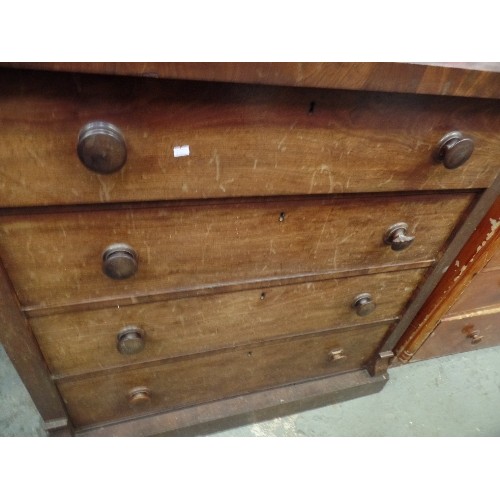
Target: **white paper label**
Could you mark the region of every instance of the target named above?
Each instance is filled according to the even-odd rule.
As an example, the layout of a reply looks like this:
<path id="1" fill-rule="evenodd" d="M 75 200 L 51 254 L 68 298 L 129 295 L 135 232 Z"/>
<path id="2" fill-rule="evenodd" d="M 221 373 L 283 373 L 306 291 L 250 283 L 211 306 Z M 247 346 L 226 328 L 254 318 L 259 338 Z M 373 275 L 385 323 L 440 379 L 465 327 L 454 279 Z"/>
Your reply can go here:
<path id="1" fill-rule="evenodd" d="M 181 146 L 177 146 L 173 148 L 173 153 L 175 158 L 176 157 L 189 156 L 190 152 L 189 147 L 189 145 L 185 145 Z"/>

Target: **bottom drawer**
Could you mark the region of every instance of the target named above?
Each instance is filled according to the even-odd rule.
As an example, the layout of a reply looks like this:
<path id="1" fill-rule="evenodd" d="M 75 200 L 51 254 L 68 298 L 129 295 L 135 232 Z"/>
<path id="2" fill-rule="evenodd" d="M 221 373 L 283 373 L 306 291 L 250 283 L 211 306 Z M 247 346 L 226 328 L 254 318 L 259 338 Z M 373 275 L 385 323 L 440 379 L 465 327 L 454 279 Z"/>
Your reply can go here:
<path id="1" fill-rule="evenodd" d="M 376 351 L 388 331 L 388 324 L 341 332 L 310 335 L 218 352 L 122 371 L 109 372 L 105 375 L 76 380 L 64 379 L 58 381 L 58 387 L 67 406 L 73 426 L 80 427 L 188 406 L 341 372 L 362 368 Z"/>
<path id="2" fill-rule="evenodd" d="M 490 314 L 479 315 L 466 318 L 447 320 L 442 321 L 411 360 L 415 361 L 436 357 L 470 351 L 475 349 L 495 346 L 500 345 L 500 308 L 497 308 Z"/>

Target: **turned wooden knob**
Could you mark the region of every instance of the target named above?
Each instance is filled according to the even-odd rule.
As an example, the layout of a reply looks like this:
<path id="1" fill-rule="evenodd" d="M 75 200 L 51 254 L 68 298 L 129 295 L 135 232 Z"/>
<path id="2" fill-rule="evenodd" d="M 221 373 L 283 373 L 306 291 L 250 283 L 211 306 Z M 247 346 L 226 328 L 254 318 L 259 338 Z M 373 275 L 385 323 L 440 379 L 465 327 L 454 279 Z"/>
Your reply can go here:
<path id="1" fill-rule="evenodd" d="M 391 249 L 395 251 L 399 251 L 403 250 L 407 248 L 411 245 L 415 238 L 414 236 L 409 236 L 407 233 L 408 229 L 408 225 L 402 222 L 393 225 L 389 227 L 384 236 L 384 243 L 391 246 Z"/>
<path id="2" fill-rule="evenodd" d="M 131 355 L 136 354 L 140 352 L 144 349 L 145 345 L 145 334 L 143 330 L 137 327 L 133 326 L 129 326 L 120 331 L 117 336 L 117 348 L 120 353 L 126 355 Z"/>
<path id="3" fill-rule="evenodd" d="M 77 153 L 82 163 L 90 170 L 100 174 L 110 174 L 115 172 L 122 168 L 126 161 L 127 157 L 127 150 L 124 138 L 120 130 L 115 126 L 109 123 L 101 121 L 95 121 L 87 124 L 80 130 L 78 138 Z"/>
<path id="4" fill-rule="evenodd" d="M 128 399 L 129 405 L 135 407 L 139 407 L 148 405 L 151 401 L 151 391 L 146 387 L 136 387 L 130 391 L 128 395 Z"/>
<path id="5" fill-rule="evenodd" d="M 465 333 L 467 338 L 472 342 L 470 343 L 474 345 L 479 343 L 485 338 L 481 335 L 479 330 L 475 329 L 473 325 L 467 325 L 462 329 L 463 333 Z"/>
<path id="6" fill-rule="evenodd" d="M 347 358 L 345 357 L 343 349 L 335 349 L 331 351 L 330 350 L 328 357 L 331 362 L 335 362 L 345 358 Z"/>
<path id="7" fill-rule="evenodd" d="M 103 262 L 102 267 L 104 274 L 113 279 L 118 280 L 126 279 L 134 275 L 138 268 L 138 259 L 137 254 L 133 248 L 125 244 L 120 243 L 108 246 L 103 253 L 102 258 Z"/>
<path id="8" fill-rule="evenodd" d="M 367 293 L 362 293 L 355 297 L 352 305 L 356 312 L 357 316 L 366 316 L 373 312 L 376 308 L 376 305 L 371 294 Z"/>
<path id="9" fill-rule="evenodd" d="M 474 141 L 470 138 L 464 137 L 462 133 L 458 131 L 454 131 L 445 135 L 438 143 L 436 157 L 447 169 L 454 169 L 459 167 L 465 163 L 471 156 L 474 150 Z"/>

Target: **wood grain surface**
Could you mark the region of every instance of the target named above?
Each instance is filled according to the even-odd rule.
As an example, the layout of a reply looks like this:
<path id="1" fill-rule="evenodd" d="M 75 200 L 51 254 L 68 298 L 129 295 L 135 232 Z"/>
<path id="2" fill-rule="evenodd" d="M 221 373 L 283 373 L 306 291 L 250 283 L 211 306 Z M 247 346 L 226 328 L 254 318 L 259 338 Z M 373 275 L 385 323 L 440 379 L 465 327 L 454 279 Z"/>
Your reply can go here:
<path id="1" fill-rule="evenodd" d="M 470 193 L 431 195 L 310 199 L 241 204 L 172 206 L 167 208 L 114 210 L 0 216 L 0 253 L 23 305 L 45 307 L 123 296 L 142 295 L 158 291 L 173 291 L 201 286 L 249 281 L 307 273 L 360 269 L 379 265 L 402 264 L 437 257 L 457 224 L 466 213 L 476 195 Z M 119 281 L 108 278 L 102 271 L 102 251 L 113 243 L 127 243 L 138 252 L 138 270 L 134 277 Z M 403 220 L 416 240 L 408 249 L 396 253 L 382 241 L 388 227 Z"/>
<path id="2" fill-rule="evenodd" d="M 67 414 L 60 396 L 56 387 L 50 376 L 49 370 L 28 322 L 20 309 L 20 305 L 3 265 L 0 259 L 0 341 L 30 395 L 44 421 L 58 421 L 67 423 Z"/>
<path id="3" fill-rule="evenodd" d="M 418 361 L 435 357 L 461 353 L 483 348 L 491 347 L 500 345 L 500 305 L 495 309 L 490 309 L 483 314 L 474 316 L 443 320 L 416 353 L 413 357 L 411 361 Z M 473 343 L 471 338 L 467 336 L 472 332 L 475 332 L 482 337 L 481 341 L 477 343 Z"/>
<path id="4" fill-rule="evenodd" d="M 212 401 L 268 388 L 353 370 L 361 368 L 383 339 L 387 330 L 387 324 L 347 332 L 312 335 L 228 351 L 211 353 L 191 359 L 174 361 L 151 367 L 120 372 L 109 372 L 104 376 L 87 378 L 76 381 L 59 381 L 58 386 L 67 405 L 73 423 L 76 427 L 115 420 Z M 143 407 L 132 408 L 128 402 L 128 393 L 136 387 L 147 387 L 151 392 L 151 402 Z M 336 361 L 330 361 L 329 352 L 342 348 L 345 357 Z"/>
<path id="5" fill-rule="evenodd" d="M 70 375 L 223 348 L 269 339 L 394 319 L 400 314 L 427 270 L 397 272 L 254 290 L 115 308 L 63 314 L 31 319 L 31 325 L 53 374 L 58 375 Z M 138 354 L 124 355 L 117 350 L 117 333 L 131 324 L 145 331 L 145 349 Z M 375 310 L 367 316 L 358 316 L 352 306 L 354 298 L 361 293 L 370 293 L 376 306 Z"/>
<path id="6" fill-rule="evenodd" d="M 0 69 L 0 206 L 52 205 L 150 200 L 217 198 L 272 195 L 484 188 L 490 185 L 498 171 L 500 115 L 500 103 L 496 101 L 395 94 L 364 93 L 328 90 L 220 84 L 64 74 L 15 72 Z M 100 175 L 85 169 L 76 154 L 77 138 L 81 127 L 94 120 L 108 121 L 122 130 L 128 150 L 125 166 L 116 174 Z M 475 151 L 466 164 L 455 170 L 448 170 L 434 160 L 436 145 L 445 134 L 458 129 L 475 141 Z M 174 147 L 189 145 L 189 156 L 174 157 Z"/>
<path id="7" fill-rule="evenodd" d="M 451 317 L 456 316 L 468 311 L 496 306 L 500 307 L 500 270 L 495 270 L 490 272 L 481 272 L 476 275 L 457 301 L 450 309 L 445 317 Z M 500 322 L 498 326 L 500 327 Z"/>
<path id="8" fill-rule="evenodd" d="M 115 62 L 73 63 L 69 62 L 49 63 L 45 62 L 25 63 L 1 63 L 14 67 L 50 70 L 140 76 L 158 78 L 169 78 L 282 85 L 396 92 L 486 97 L 500 98 L 500 63 L 490 62 L 413 63 L 375 62 L 285 62 L 244 63 L 232 62 L 206 63 L 193 63 L 143 62 L 139 63 Z"/>
<path id="9" fill-rule="evenodd" d="M 498 269 L 500 269 L 500 244 L 498 249 L 483 270 L 484 271 L 492 271 Z"/>
<path id="10" fill-rule="evenodd" d="M 394 348 L 398 361 L 407 362 L 421 347 L 450 309 L 474 278 L 485 266 L 498 249 L 500 241 L 500 199 L 498 192 L 500 181 L 500 176 L 492 189 L 486 192 L 476 206 L 463 227 L 470 235 L 461 242 L 461 247 L 442 276 L 440 280 L 416 313 L 405 328 L 396 339 Z M 391 335 L 398 334 L 397 329 L 404 325 L 404 317 Z M 477 221 L 472 224 L 473 219 Z"/>

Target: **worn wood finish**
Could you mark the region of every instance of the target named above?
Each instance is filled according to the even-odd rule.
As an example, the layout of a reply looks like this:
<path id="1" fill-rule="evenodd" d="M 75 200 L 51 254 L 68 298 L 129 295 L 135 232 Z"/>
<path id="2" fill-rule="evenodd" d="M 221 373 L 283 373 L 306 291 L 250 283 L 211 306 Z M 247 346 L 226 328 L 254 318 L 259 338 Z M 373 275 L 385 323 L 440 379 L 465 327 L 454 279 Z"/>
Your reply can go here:
<path id="1" fill-rule="evenodd" d="M 476 309 L 481 309 L 490 307 L 496 305 L 500 305 L 500 270 L 496 270 L 489 272 L 479 272 L 472 280 L 463 293 L 458 299 L 455 304 L 451 307 L 446 315 L 447 317 L 456 316 L 466 311 L 472 311 Z M 500 239 L 497 239 L 496 247 L 500 248 Z"/>
<path id="2" fill-rule="evenodd" d="M 500 269 L 500 249 L 498 249 L 491 258 L 490 260 L 483 270 L 485 272 Z"/>
<path id="3" fill-rule="evenodd" d="M 0 216 L 0 252 L 23 305 L 51 306 L 76 303 L 85 300 L 147 293 L 219 283 L 262 279 L 301 273 L 341 270 L 423 260 L 437 256 L 457 224 L 466 213 L 476 195 L 466 193 L 435 196 L 364 197 L 247 204 L 175 207 L 163 209 L 112 210 L 96 213 L 41 214 L 29 216 Z M 137 273 L 131 278 L 119 281 L 113 280 L 104 275 L 101 269 L 102 251 L 112 243 L 127 243 L 138 252 L 139 265 Z M 401 221 L 408 223 L 410 233 L 416 236 L 414 243 L 405 251 L 395 252 L 382 241 L 388 226 Z"/>
<path id="4" fill-rule="evenodd" d="M 378 94 L 275 87 L 243 86 L 143 79 L 100 78 L 96 76 L 14 72 L 3 69 L 0 73 L 0 206 L 26 206 L 152 200 L 216 198 L 250 196 L 486 188 L 497 174 L 500 145 L 496 131 L 500 129 L 500 103 L 494 101 L 393 94 Z M 108 121 L 122 130 L 127 144 L 127 163 L 116 174 L 100 175 L 85 169 L 75 152 L 78 133 L 85 124 L 96 120 Z M 448 170 L 433 159 L 437 144 L 445 134 L 458 129 L 475 141 L 475 151 L 465 165 L 455 170 Z M 173 147 L 189 144 L 190 156 L 174 157 Z"/>
<path id="5" fill-rule="evenodd" d="M 500 345 L 500 304 L 496 308 L 485 311 L 485 314 L 473 315 L 471 314 L 459 319 L 455 318 L 444 319 L 437 327 L 423 344 L 413 357 L 411 361 L 417 361 L 442 356 L 466 352 L 478 349 L 496 346 Z M 476 341 L 472 336 L 477 335 Z M 482 339 L 477 342 L 478 337 Z"/>
<path id="6" fill-rule="evenodd" d="M 61 399 L 56 387 L 52 381 L 44 359 L 29 325 L 26 319 L 20 310 L 20 305 L 1 261 L 0 262 L 0 341 L 30 394 L 40 414 L 44 420 L 50 420 L 67 421 L 67 415 Z"/>
<path id="7" fill-rule="evenodd" d="M 353 398 L 365 396 L 379 392 L 389 380 L 388 374 L 372 378 L 364 369 L 347 373 L 270 389 L 195 406 L 99 426 L 80 428 L 77 435 L 94 437 L 113 436 L 149 436 L 153 435 L 170 436 L 189 436 L 202 435 L 224 429 L 258 422 L 345 401 Z"/>
<path id="8" fill-rule="evenodd" d="M 500 64 L 492 62 L 444 63 L 395 63 L 391 62 L 379 63 L 344 62 L 328 63 L 310 62 L 304 63 L 290 62 L 240 63 L 236 62 L 214 63 L 162 63 L 158 62 L 126 63 L 101 62 L 97 63 L 28 63 L 1 63 L 12 67 L 75 72 L 141 76 L 159 78 L 168 78 L 297 86 L 304 87 L 342 88 L 346 89 L 415 93 L 500 98 Z"/>
<path id="9" fill-rule="evenodd" d="M 108 308 L 115 309 L 132 305 L 145 304 L 195 297 L 204 297 L 214 294 L 231 293 L 249 290 L 260 290 L 259 294 L 269 288 L 288 285 L 308 283 L 312 284 L 317 282 L 359 276 L 368 276 L 396 271 L 400 272 L 428 268 L 436 261 L 432 259 L 402 264 L 398 264 L 340 271 L 298 274 L 279 278 L 260 279 L 256 281 L 199 286 L 191 288 L 165 292 L 159 291 L 146 295 L 139 296 L 135 295 L 100 299 L 96 301 L 84 301 L 74 304 L 49 307 L 25 307 L 21 308 L 28 318 L 33 318 L 63 314 L 70 312 L 82 312 L 91 309 L 95 311 Z"/>
<path id="10" fill-rule="evenodd" d="M 384 338 L 387 330 L 387 324 L 347 332 L 305 336 L 257 346 L 237 349 L 231 351 L 210 353 L 194 358 L 169 362 L 149 368 L 144 368 L 122 372 L 110 372 L 101 377 L 91 377 L 76 381 L 59 380 L 58 386 L 67 404 L 72 421 L 76 427 L 132 417 L 211 401 L 315 378 L 362 368 Z M 136 387 L 147 387 L 151 392 L 151 404 L 132 409 L 128 402 L 129 391 Z M 330 358 L 330 352 L 342 349 L 343 356 L 333 362 Z"/>
<path id="11" fill-rule="evenodd" d="M 60 375 L 81 373 L 172 357 L 229 347 L 262 340 L 379 321 L 398 317 L 427 270 L 413 270 L 301 284 L 245 291 L 108 309 L 93 310 L 35 318 L 31 319 L 31 325 L 53 374 Z M 122 355 L 117 348 L 117 333 L 129 325 L 134 325 L 145 331 L 145 349 L 138 354 Z M 352 305 L 354 298 L 362 292 L 370 293 L 377 308 L 367 316 L 358 316 Z"/>
<path id="12" fill-rule="evenodd" d="M 458 248 L 441 280 L 437 282 L 435 288 L 425 297 L 421 304 L 415 304 L 417 311 L 410 311 L 412 306 L 408 310 L 413 314 L 407 319 L 407 324 L 402 320 L 391 335 L 396 338 L 395 352 L 399 361 L 408 362 L 426 340 L 460 295 L 471 282 L 475 274 L 481 271 L 494 253 L 500 237 L 500 198 L 498 194 L 500 187 L 500 175 L 493 187 L 485 194 L 468 219 L 467 225 L 460 231 L 464 235 L 460 239 Z"/>

